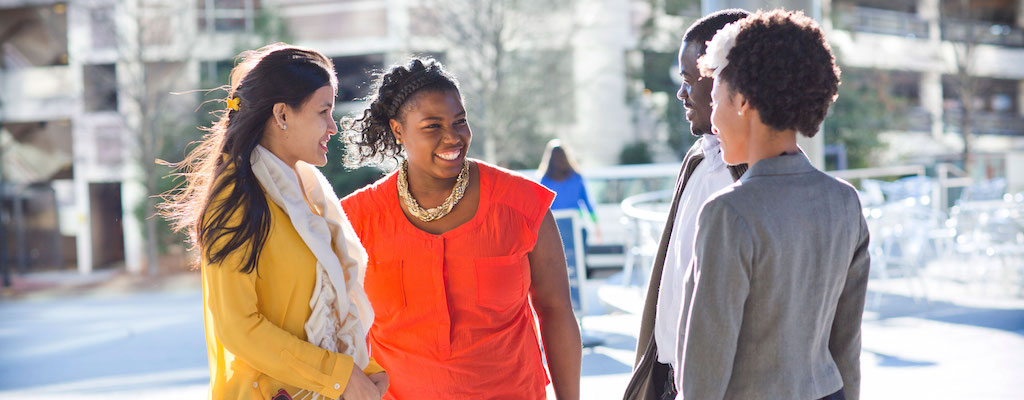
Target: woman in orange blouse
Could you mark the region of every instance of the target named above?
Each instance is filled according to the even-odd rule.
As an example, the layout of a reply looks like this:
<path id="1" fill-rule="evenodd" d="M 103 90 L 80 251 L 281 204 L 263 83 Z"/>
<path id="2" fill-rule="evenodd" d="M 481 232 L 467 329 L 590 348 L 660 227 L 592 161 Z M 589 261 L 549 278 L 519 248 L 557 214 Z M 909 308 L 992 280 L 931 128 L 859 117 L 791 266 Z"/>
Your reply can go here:
<path id="1" fill-rule="evenodd" d="M 343 199 L 342 204 L 370 258 L 364 286 L 376 316 L 369 335 L 371 354 L 392 376 L 385 399 L 497 398 L 545 399 L 548 378 L 545 372 L 531 306 L 536 312 L 555 395 L 560 399 L 578 399 L 581 354 L 580 333 L 571 309 L 565 261 L 556 225 L 548 209 L 554 193 L 524 177 L 466 156 L 472 137 L 457 83 L 436 61 L 414 59 L 404 66 L 395 66 L 378 78 L 370 105 L 358 120 L 349 121 L 347 163 L 354 165 L 404 158 L 397 170 L 376 183 Z"/>

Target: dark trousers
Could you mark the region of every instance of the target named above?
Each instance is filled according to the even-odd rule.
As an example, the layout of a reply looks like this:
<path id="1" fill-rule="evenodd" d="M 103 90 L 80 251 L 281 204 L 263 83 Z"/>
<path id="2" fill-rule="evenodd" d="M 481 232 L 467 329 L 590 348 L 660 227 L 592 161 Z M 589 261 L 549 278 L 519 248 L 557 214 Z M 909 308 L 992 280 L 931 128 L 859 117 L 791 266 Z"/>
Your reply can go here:
<path id="1" fill-rule="evenodd" d="M 677 394 L 677 390 L 674 384 L 674 372 L 671 366 L 655 361 L 654 363 L 652 376 L 654 377 L 653 387 L 660 388 L 660 395 L 659 400 L 674 400 Z"/>

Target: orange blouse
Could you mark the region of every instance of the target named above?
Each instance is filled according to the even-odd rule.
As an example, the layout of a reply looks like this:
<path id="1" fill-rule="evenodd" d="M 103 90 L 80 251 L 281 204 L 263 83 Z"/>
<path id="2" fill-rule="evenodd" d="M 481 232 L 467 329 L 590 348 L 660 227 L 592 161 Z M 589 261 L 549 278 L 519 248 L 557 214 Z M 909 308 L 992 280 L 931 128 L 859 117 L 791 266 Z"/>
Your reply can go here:
<path id="1" fill-rule="evenodd" d="M 541 223 L 554 197 L 551 191 L 520 175 L 477 161 L 481 191 L 478 210 L 471 220 L 441 235 L 430 234 L 415 227 L 402 212 L 397 193 L 397 174 L 393 173 L 378 182 L 343 199 L 342 204 L 369 255 L 369 263 L 365 279 L 365 289 L 376 315 L 369 333 L 370 354 L 390 375 L 390 387 L 385 399 L 495 398 L 544 399 L 548 378 L 542 363 L 540 343 L 528 297 L 531 281 L 531 268 L 527 255 L 534 248 Z"/>

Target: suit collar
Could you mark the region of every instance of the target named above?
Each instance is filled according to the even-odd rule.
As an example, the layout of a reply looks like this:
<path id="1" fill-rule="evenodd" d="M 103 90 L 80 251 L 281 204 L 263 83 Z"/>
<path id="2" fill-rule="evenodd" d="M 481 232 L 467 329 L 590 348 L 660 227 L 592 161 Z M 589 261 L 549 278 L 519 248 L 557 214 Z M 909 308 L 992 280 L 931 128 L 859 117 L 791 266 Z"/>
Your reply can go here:
<path id="1" fill-rule="evenodd" d="M 816 169 L 802 152 L 791 155 L 783 155 L 761 160 L 749 168 L 740 180 L 745 181 L 757 176 L 786 175 L 793 174 L 797 174 L 815 171 Z"/>

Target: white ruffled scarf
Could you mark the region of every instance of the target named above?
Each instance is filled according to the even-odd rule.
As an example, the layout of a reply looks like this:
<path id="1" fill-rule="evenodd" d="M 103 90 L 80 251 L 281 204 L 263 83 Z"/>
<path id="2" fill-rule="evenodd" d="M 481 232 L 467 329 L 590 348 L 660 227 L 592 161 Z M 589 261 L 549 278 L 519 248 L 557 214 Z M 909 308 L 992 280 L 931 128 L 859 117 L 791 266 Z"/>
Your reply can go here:
<path id="1" fill-rule="evenodd" d="M 308 341 L 326 350 L 350 355 L 359 369 L 365 369 L 369 361 L 366 339 L 369 325 L 374 320 L 374 314 L 363 288 L 367 259 L 367 255 L 330 184 L 318 169 L 301 161 L 296 167 L 299 176 L 284 162 L 264 147 L 257 145 L 251 156 L 252 170 L 269 198 L 286 212 L 294 228 L 317 259 L 315 287 L 309 303 L 312 312 L 304 327 Z M 312 212 L 304 199 L 303 191 L 311 204 L 321 212 L 322 216 Z M 311 391 L 313 400 L 320 397 Z"/>

